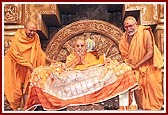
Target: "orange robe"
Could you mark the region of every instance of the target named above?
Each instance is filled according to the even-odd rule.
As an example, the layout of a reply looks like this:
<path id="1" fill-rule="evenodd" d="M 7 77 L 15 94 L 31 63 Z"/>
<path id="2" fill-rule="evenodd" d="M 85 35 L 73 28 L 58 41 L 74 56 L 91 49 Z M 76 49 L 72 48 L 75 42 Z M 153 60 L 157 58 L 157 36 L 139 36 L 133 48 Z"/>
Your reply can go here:
<path id="1" fill-rule="evenodd" d="M 86 52 L 86 54 L 84 56 L 84 63 L 86 64 L 82 65 L 78 65 L 73 69 L 77 68 L 76 69 L 84 68 L 88 66 L 89 66 L 89 64 L 94 63 L 98 60 L 97 59 L 93 54 Z M 74 52 L 72 53 L 68 56 L 67 56 L 66 60 L 66 64 L 71 63 L 75 63 L 76 59 L 76 56 Z M 92 65 L 93 65 L 94 64 L 92 64 Z"/>
<path id="2" fill-rule="evenodd" d="M 134 65 L 140 61 L 145 56 L 147 48 L 146 45 L 147 40 L 147 36 L 145 33 L 146 31 L 150 31 L 153 43 L 154 50 L 154 54 L 152 58 L 152 59 L 147 62 L 142 66 L 135 70 L 136 74 L 140 87 L 135 92 L 136 95 L 135 95 L 137 103 L 140 109 L 149 110 L 160 110 L 163 104 L 163 91 L 162 87 L 163 77 L 161 73 L 161 69 L 163 66 L 163 57 L 162 57 L 160 52 L 156 46 L 155 44 L 154 37 L 153 35 L 150 27 L 140 26 L 139 26 L 137 31 L 134 36 L 130 44 L 127 42 L 127 35 L 125 32 L 119 44 L 119 49 L 120 49 L 123 60 L 127 59 L 132 63 L 130 64 Z"/>
<path id="3" fill-rule="evenodd" d="M 24 29 L 19 29 L 16 33 L 13 39 L 12 44 L 7 53 L 5 56 L 4 69 L 4 88 L 6 97 L 10 104 L 10 106 L 12 109 L 16 109 L 19 107 L 21 100 L 22 96 L 25 92 L 27 90 L 28 82 L 29 84 L 29 79 L 31 74 L 31 70 L 28 68 L 33 66 L 34 68 L 40 65 L 44 65 L 45 63 L 45 58 L 46 56 L 44 52 L 42 51 L 40 42 L 38 34 L 34 35 L 36 36 L 32 38 L 27 38 L 26 34 Z M 22 87 L 24 87 L 24 89 L 22 92 Z"/>

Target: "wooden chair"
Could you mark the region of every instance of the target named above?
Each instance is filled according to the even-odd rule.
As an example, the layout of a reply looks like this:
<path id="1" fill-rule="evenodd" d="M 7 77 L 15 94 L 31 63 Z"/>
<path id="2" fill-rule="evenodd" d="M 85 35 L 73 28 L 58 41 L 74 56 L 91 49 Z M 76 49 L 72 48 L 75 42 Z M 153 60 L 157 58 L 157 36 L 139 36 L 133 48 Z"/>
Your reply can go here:
<path id="1" fill-rule="evenodd" d="M 106 57 L 110 57 L 112 59 L 116 59 L 120 61 L 121 59 L 120 53 L 118 47 L 118 43 L 121 38 L 122 34 L 123 36 L 123 31 L 114 25 L 110 23 L 104 21 L 96 20 L 81 20 L 72 23 L 66 26 L 57 32 L 50 41 L 49 44 L 48 44 L 45 52 L 50 58 L 58 61 L 65 62 L 66 58 L 66 56 L 68 56 L 72 50 L 73 42 L 76 39 L 83 37 L 86 39 L 86 34 L 89 34 L 91 38 L 95 43 L 95 50 L 91 52 L 98 57 L 100 55 L 104 53 L 105 53 Z M 113 98 L 101 103 L 100 102 L 98 108 L 96 104 L 95 108 L 93 105 L 81 106 L 76 106 L 75 109 L 80 110 L 85 110 L 83 109 L 84 107 L 87 111 L 89 107 L 91 110 L 96 108 L 101 109 L 103 105 L 103 109 L 118 109 L 118 96 L 117 96 Z M 69 109 L 73 110 L 73 107 L 69 108 Z"/>

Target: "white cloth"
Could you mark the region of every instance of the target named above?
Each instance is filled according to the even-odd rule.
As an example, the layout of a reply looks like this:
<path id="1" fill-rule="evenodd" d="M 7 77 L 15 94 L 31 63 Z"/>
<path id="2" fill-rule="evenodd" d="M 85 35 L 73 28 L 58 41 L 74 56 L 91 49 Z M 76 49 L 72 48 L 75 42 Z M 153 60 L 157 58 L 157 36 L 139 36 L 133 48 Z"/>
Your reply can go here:
<path id="1" fill-rule="evenodd" d="M 129 102 L 128 99 L 129 101 L 129 97 L 128 92 L 126 92 L 124 93 L 119 95 L 119 106 L 128 106 Z"/>

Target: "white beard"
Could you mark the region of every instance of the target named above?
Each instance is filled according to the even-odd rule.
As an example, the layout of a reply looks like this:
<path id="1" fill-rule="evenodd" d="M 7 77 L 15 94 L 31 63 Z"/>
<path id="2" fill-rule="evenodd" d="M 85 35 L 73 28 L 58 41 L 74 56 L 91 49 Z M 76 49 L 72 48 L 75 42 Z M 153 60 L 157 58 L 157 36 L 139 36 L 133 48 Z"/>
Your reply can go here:
<path id="1" fill-rule="evenodd" d="M 136 33 L 137 29 L 136 29 L 132 31 L 128 31 L 127 34 L 128 32 L 128 36 L 132 36 Z"/>

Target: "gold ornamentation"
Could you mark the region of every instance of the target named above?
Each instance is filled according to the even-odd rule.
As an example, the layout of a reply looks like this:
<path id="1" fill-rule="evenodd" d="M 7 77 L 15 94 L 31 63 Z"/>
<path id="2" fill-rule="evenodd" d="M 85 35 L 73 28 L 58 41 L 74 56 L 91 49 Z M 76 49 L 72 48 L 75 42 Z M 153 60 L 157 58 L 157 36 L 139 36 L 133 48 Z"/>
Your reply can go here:
<path id="1" fill-rule="evenodd" d="M 98 53 L 100 55 L 104 53 L 106 53 L 107 49 L 109 48 L 112 43 L 114 47 L 110 47 L 112 48 L 108 50 L 107 57 L 111 55 L 112 58 L 120 60 L 122 58 L 119 56 L 118 41 L 120 40 L 123 33 L 119 28 L 110 23 L 104 21 L 98 20 L 80 20 L 82 21 L 77 21 L 70 24 L 66 26 L 56 33 L 47 46 L 46 50 L 46 54 L 52 59 L 54 59 L 58 61 L 65 61 L 65 57 L 71 52 L 67 52 L 70 50 L 65 48 L 68 46 L 64 44 L 69 44 L 69 46 L 73 46 L 73 41 L 78 38 L 84 37 L 84 33 L 90 33 L 92 34 L 92 38 L 95 42 L 95 49 Z M 113 54 L 118 54 L 113 57 L 112 53 Z"/>

